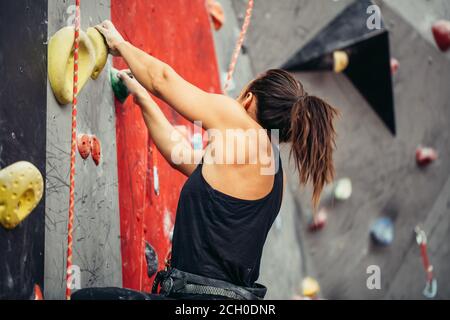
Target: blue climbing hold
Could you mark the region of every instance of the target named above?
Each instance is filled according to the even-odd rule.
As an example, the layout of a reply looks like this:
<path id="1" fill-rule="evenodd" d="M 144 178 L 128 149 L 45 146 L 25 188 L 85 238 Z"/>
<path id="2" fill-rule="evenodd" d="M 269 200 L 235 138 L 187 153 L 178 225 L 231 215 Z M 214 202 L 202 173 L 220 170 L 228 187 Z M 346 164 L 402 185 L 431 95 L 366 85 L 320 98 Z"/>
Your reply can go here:
<path id="1" fill-rule="evenodd" d="M 370 230 L 370 234 L 372 239 L 375 243 L 379 245 L 386 246 L 390 245 L 393 241 L 394 237 L 394 224 L 391 218 L 387 217 L 381 217 L 376 220 L 372 225 Z"/>

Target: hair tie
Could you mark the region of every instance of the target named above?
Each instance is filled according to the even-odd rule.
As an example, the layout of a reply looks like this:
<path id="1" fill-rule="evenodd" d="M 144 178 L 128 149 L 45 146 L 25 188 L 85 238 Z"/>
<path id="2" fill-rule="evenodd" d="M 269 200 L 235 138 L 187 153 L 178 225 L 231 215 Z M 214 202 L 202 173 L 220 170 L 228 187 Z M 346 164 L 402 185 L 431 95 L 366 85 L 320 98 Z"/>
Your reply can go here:
<path id="1" fill-rule="evenodd" d="M 304 92 L 304 94 L 300 96 L 297 97 L 297 103 L 303 100 L 308 97 L 308 93 L 306 92 Z"/>

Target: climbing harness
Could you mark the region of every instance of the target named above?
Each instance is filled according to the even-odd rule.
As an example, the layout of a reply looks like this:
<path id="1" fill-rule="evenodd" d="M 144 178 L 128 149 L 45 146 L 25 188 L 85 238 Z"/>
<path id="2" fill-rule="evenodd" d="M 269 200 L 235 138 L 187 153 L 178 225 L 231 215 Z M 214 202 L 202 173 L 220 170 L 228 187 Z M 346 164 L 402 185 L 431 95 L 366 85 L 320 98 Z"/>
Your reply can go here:
<path id="1" fill-rule="evenodd" d="M 186 295 L 205 295 L 218 296 L 230 299 L 239 300 L 263 300 L 268 289 L 262 285 L 258 284 L 251 288 L 239 286 L 233 284 L 225 281 L 209 278 L 181 271 L 174 268 L 167 268 L 166 270 L 158 272 L 152 287 L 152 293 L 157 294 L 159 286 L 161 288 L 159 294 L 160 294 L 170 297 L 174 297 Z"/>
<path id="2" fill-rule="evenodd" d="M 421 254 L 423 265 L 425 269 L 426 275 L 426 285 L 423 291 L 423 295 L 427 298 L 434 298 L 437 294 L 437 281 L 434 277 L 433 271 L 433 267 L 430 263 L 427 251 L 427 239 L 425 231 L 418 226 L 415 228 L 416 240 L 417 244 L 420 246 Z"/>
<path id="3" fill-rule="evenodd" d="M 226 80 L 224 87 L 224 93 L 226 94 L 229 88 L 232 78 L 242 46 L 247 32 L 250 24 L 252 13 L 254 5 L 254 0 L 249 0 L 244 21 L 241 32 L 234 50 L 231 62 L 229 68 Z"/>
<path id="4" fill-rule="evenodd" d="M 69 206 L 68 229 L 67 252 L 66 279 L 66 299 L 70 301 L 71 291 L 71 280 L 72 258 L 73 236 L 74 205 L 75 175 L 75 159 L 77 147 L 77 137 L 76 132 L 77 120 L 77 106 L 78 84 L 78 58 L 80 31 L 80 0 L 76 0 L 75 34 L 74 47 L 74 66 L 73 89 L 72 118 L 71 156 L 70 169 L 70 183 Z"/>

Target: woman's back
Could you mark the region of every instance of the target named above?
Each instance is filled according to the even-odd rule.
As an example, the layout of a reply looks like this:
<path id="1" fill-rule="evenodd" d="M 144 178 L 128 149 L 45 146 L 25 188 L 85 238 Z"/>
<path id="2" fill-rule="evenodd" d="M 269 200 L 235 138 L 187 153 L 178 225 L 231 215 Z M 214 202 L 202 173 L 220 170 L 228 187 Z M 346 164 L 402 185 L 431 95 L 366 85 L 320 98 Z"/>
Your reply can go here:
<path id="1" fill-rule="evenodd" d="M 276 168 L 271 191 L 263 197 L 255 200 L 246 200 L 234 197 L 213 188 L 207 181 L 202 172 L 204 167 L 201 163 L 187 180 L 181 192 L 178 206 L 173 239 L 172 266 L 183 271 L 207 277 L 226 281 L 243 286 L 251 287 L 258 278 L 261 256 L 267 234 L 275 219 L 281 206 L 283 189 L 283 174 L 278 151 L 275 147 L 276 152 L 275 156 Z"/>

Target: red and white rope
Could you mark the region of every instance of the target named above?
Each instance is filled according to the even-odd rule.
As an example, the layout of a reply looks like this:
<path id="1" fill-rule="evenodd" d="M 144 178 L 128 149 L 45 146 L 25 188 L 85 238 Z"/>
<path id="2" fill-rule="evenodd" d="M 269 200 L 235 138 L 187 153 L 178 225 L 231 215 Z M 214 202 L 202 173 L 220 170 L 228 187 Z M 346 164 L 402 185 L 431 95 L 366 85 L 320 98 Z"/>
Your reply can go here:
<path id="1" fill-rule="evenodd" d="M 245 39 L 246 34 L 248 30 L 250 23 L 253 9 L 254 5 L 254 0 L 249 0 L 244 21 L 240 35 L 233 53 L 226 80 L 224 87 L 224 93 L 227 93 L 229 87 L 232 79 L 233 75 L 238 59 L 239 55 Z"/>
<path id="2" fill-rule="evenodd" d="M 71 277 L 72 261 L 73 233 L 74 210 L 75 174 L 76 144 L 77 110 L 78 82 L 79 43 L 80 33 L 80 0 L 76 0 L 75 36 L 74 43 L 74 66 L 73 89 L 72 118 L 71 154 L 70 171 L 70 184 L 69 205 L 68 228 L 67 251 L 66 280 L 66 299 L 70 301 L 71 293 Z"/>

